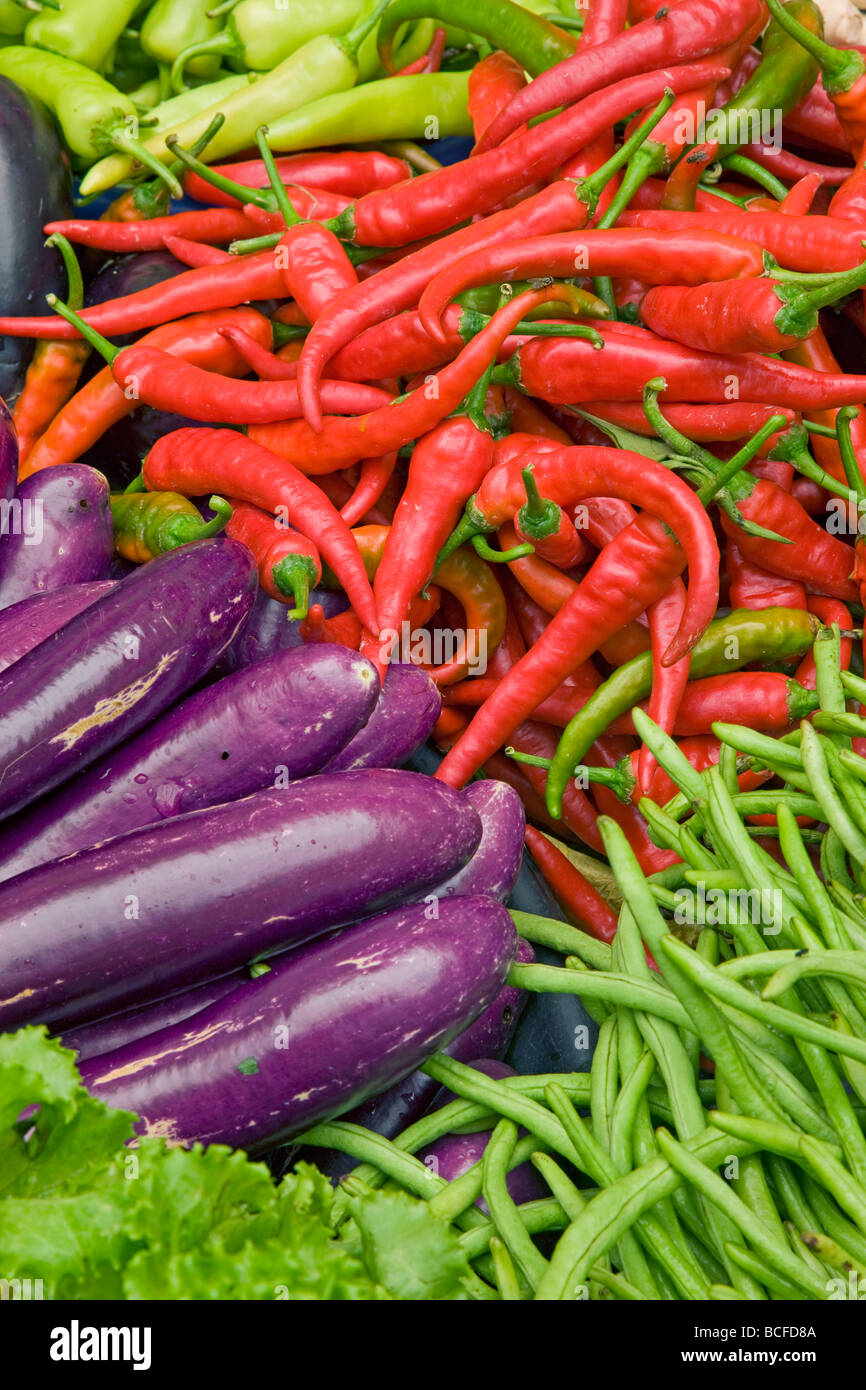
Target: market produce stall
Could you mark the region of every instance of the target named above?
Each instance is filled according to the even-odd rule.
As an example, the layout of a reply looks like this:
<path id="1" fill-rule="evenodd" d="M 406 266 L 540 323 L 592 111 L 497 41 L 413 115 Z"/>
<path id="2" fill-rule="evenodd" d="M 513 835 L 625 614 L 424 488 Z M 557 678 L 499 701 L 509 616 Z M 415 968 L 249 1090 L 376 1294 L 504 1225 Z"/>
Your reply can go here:
<path id="1" fill-rule="evenodd" d="M 3 1297 L 86 1300 L 826 1302 L 863 1298 L 866 1278 L 866 706 L 863 509 L 866 505 L 866 38 L 814 0 L 531 0 L 341 0 L 335 3 L 0 1 L 0 524 L 0 1283 Z"/>

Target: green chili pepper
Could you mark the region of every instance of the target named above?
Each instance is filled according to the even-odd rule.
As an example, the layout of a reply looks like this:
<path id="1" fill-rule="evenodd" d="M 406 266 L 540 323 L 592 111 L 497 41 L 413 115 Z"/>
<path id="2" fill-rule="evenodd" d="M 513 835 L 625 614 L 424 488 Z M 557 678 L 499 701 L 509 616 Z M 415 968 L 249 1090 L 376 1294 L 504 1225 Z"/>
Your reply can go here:
<path id="1" fill-rule="evenodd" d="M 692 653 L 689 674 L 691 679 L 738 670 L 755 660 L 778 661 L 809 649 L 820 624 L 814 616 L 795 609 L 769 608 L 760 611 L 738 610 L 710 624 Z M 593 744 L 615 718 L 631 709 L 650 694 L 652 679 L 652 656 L 647 651 L 618 668 L 590 698 L 563 731 L 548 776 L 546 795 L 548 809 L 558 818 L 566 784 Z"/>
<path id="2" fill-rule="evenodd" d="M 46 105 L 56 118 L 68 147 L 80 162 L 89 163 L 112 150 L 124 150 L 121 163 L 130 168 L 137 159 L 168 182 L 175 196 L 181 196 L 182 191 L 176 179 L 155 160 L 140 140 L 138 115 L 133 101 L 87 67 L 64 57 L 34 48 L 15 45 L 0 49 L 0 75 L 10 79 Z"/>
<path id="3" fill-rule="evenodd" d="M 221 16 L 212 16 L 209 0 L 155 0 L 141 24 L 140 37 L 141 49 L 159 64 L 171 66 L 180 55 L 191 46 L 205 44 L 220 33 L 222 25 Z M 214 56 L 193 57 L 187 65 L 191 75 L 202 78 L 212 79 L 220 67 L 219 50 L 214 50 Z"/>
<path id="4" fill-rule="evenodd" d="M 216 160 L 252 145 L 259 127 L 328 93 L 348 90 L 358 79 L 358 50 L 375 25 L 388 0 L 380 0 L 380 4 L 354 29 L 344 36 L 334 37 L 322 34 L 305 44 L 271 71 L 251 83 L 247 82 L 225 98 L 217 98 L 191 116 L 183 116 L 173 121 L 170 130 L 164 126 L 146 142 L 145 148 L 152 157 L 165 164 L 175 157 L 165 141 L 168 134 L 174 135 L 181 146 L 188 146 L 198 139 L 217 113 L 225 115 L 225 123 L 210 143 L 209 158 Z M 81 186 L 82 197 L 101 191 L 129 175 L 130 165 L 104 161 L 97 168 L 89 171 Z M 211 90 L 206 86 L 176 99 L 185 103 Z"/>
<path id="5" fill-rule="evenodd" d="M 393 0 L 379 27 L 378 42 L 380 56 L 386 69 L 392 70 L 392 51 L 394 37 L 400 26 L 409 21 L 427 17 L 463 28 L 488 40 L 493 47 L 509 53 L 531 76 L 535 76 L 574 54 L 577 48 L 577 37 L 510 0 L 484 0 L 484 4 L 473 4 L 471 0 Z"/>
<path id="6" fill-rule="evenodd" d="M 762 38 L 762 61 L 746 83 L 718 112 L 713 112 L 698 133 L 697 143 L 719 141 L 719 159 L 733 154 L 739 147 L 770 135 L 762 126 L 764 113 L 772 113 L 777 120 L 794 108 L 810 91 L 818 75 L 818 63 L 775 20 L 771 20 Z M 821 10 L 810 0 L 791 0 L 784 8 L 810 31 L 820 36 L 824 31 Z"/>
<path id="7" fill-rule="evenodd" d="M 277 6 L 273 0 L 239 0 L 222 29 L 216 21 L 208 34 L 189 38 L 174 52 L 171 79 L 175 90 L 180 90 L 187 65 L 194 72 L 194 62 L 200 62 L 203 55 L 216 55 L 237 61 L 247 68 L 256 71 L 269 71 L 319 35 L 344 35 L 362 16 L 366 8 L 361 0 L 329 0 L 325 6 L 318 0 L 285 0 Z M 372 70 L 376 65 L 374 48 Z"/>
<path id="8" fill-rule="evenodd" d="M 55 10 L 44 10 L 30 19 L 25 34 L 27 44 L 51 52 L 95 70 L 103 67 L 114 45 L 138 8 L 141 0 L 113 0 L 110 5 L 95 7 L 92 0 L 63 0 L 62 8 Z"/>
<path id="9" fill-rule="evenodd" d="M 375 143 L 397 139 L 432 140 L 454 135 L 472 135 L 472 124 L 467 110 L 468 72 L 438 72 L 367 82 L 352 90 L 341 90 L 295 106 L 269 121 L 268 142 L 272 149 L 285 153 L 346 142 Z"/>
<path id="10" fill-rule="evenodd" d="M 33 17 L 32 11 L 26 9 L 14 0 L 0 0 L 0 34 L 5 38 L 13 38 L 22 34 Z"/>
<path id="11" fill-rule="evenodd" d="M 185 497 L 171 492 L 135 492 L 110 495 L 116 553 L 136 563 L 143 563 L 182 545 L 219 534 L 231 519 L 232 509 L 224 499 L 215 495 L 209 499 L 209 506 L 216 514 L 211 521 L 205 523 L 194 504 Z"/>

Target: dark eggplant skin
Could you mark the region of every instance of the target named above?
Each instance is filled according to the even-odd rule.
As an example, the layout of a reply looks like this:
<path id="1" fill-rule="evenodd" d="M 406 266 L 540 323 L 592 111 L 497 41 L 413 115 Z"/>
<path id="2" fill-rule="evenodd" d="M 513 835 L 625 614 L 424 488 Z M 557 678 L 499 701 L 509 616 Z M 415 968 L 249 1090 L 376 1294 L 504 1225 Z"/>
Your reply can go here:
<path id="1" fill-rule="evenodd" d="M 392 664 L 388 668 L 376 707 L 367 723 L 355 737 L 331 762 L 328 771 L 348 770 L 365 767 L 401 767 L 428 737 L 441 710 L 441 697 L 437 688 L 428 675 L 419 668 L 406 664 Z"/>
<path id="2" fill-rule="evenodd" d="M 218 537 L 181 547 L 143 566 L 0 675 L 0 816 L 11 814 L 81 770 L 160 714 L 203 676 L 232 639 L 251 607 L 257 578 L 249 550 L 233 541 Z"/>
<path id="3" fill-rule="evenodd" d="M 94 1017 L 201 982 L 394 905 L 443 880 L 472 855 L 481 837 L 478 815 L 453 788 L 413 773 L 374 769 L 309 779 L 145 827 L 24 873 L 0 885 L 0 1030 L 26 1022 L 65 1023 Z M 434 904 L 420 904 L 432 916 Z"/>
<path id="4" fill-rule="evenodd" d="M 267 659 L 280 651 L 304 645 L 300 630 L 302 622 L 287 619 L 287 608 L 259 589 L 249 618 L 215 667 L 217 674 L 227 674 Z M 310 595 L 310 605 L 321 603 L 326 619 L 344 611 L 348 605 L 345 596 L 322 589 L 313 589 Z"/>
<path id="5" fill-rule="evenodd" d="M 373 1096 L 343 1117 L 391 1140 L 428 1111 L 441 1089 L 435 1080 L 417 1069 L 396 1084 Z M 526 1001 L 526 992 L 506 984 L 490 1005 L 442 1051 L 459 1061 L 468 1062 L 477 1057 L 494 1058 L 505 1053 L 518 1027 Z M 318 1149 L 300 1152 L 296 1150 L 276 1156 L 275 1168 L 280 1172 L 287 1171 L 299 1157 L 313 1161 L 335 1182 L 356 1166 L 357 1160 L 337 1151 Z M 536 959 L 533 947 L 522 938 L 518 941 L 516 959 L 521 963 L 532 963 Z"/>
<path id="6" fill-rule="evenodd" d="M 59 465 L 36 473 L 22 482 L 0 525 L 0 609 L 64 586 L 108 578 L 113 554 L 113 533 L 108 483 L 103 474 L 82 464 Z"/>
<path id="7" fill-rule="evenodd" d="M 63 1046 L 76 1052 L 79 1063 L 118 1049 L 149 1035 L 190 1018 L 251 979 L 249 971 L 239 970 L 198 986 L 146 1004 L 64 1030 L 58 1039 Z"/>
<path id="8" fill-rule="evenodd" d="M 317 772 L 362 726 L 376 703 L 379 682 L 374 665 L 356 652 L 335 644 L 317 644 L 285 652 L 199 690 L 38 804 L 20 814 L 0 838 L 0 881 L 114 836 L 200 808 L 226 802 Z"/>
<path id="9" fill-rule="evenodd" d="M 455 895 L 470 896 L 482 894 L 504 902 L 511 894 L 521 866 L 524 844 L 525 820 L 524 808 L 516 791 L 505 783 L 487 779 L 469 784 L 462 794 L 478 813 L 482 824 L 482 839 L 472 859 L 455 875 L 436 890 L 440 897 Z"/>
<path id="10" fill-rule="evenodd" d="M 489 1131 L 470 1134 L 451 1134 L 444 1136 L 416 1155 L 431 1172 L 449 1182 L 460 1177 L 482 1159 L 490 1139 Z M 549 1197 L 549 1190 L 543 1180 L 530 1163 L 526 1162 L 511 1170 L 507 1175 L 506 1184 L 513 1201 L 518 1204 Z M 474 1204 L 488 1214 L 487 1202 L 480 1196 Z"/>
<path id="11" fill-rule="evenodd" d="M 487 898 L 453 898 L 444 903 L 438 917 L 429 917 L 421 903 L 396 909 L 287 956 L 268 972 L 181 1024 L 82 1065 L 82 1079 L 89 1092 L 109 1104 L 138 1113 L 137 1132 L 181 1145 L 223 1143 L 256 1154 L 320 1121 L 343 1113 L 372 1092 L 393 1084 L 454 1038 L 498 994 L 517 947 L 515 931 L 507 909 Z"/>
<path id="12" fill-rule="evenodd" d="M 66 285 L 62 262 L 57 251 L 44 246 L 44 224 L 69 217 L 72 213 L 70 172 L 55 126 L 46 108 L 6 78 L 0 78 L 0 210 L 3 220 L 0 242 L 0 313 L 7 315 L 44 314 L 46 293 L 65 295 Z M 11 407 L 21 389 L 33 348 L 30 339 L 0 338 L 0 395 Z"/>
<path id="13" fill-rule="evenodd" d="M 18 464 L 18 446 L 17 435 L 10 411 L 4 400 L 0 396 L 0 501 L 11 499 L 14 495 L 16 487 Z"/>
<path id="14" fill-rule="evenodd" d="M 0 672 L 5 670 L 93 603 L 111 592 L 117 586 L 115 581 L 104 580 L 68 585 L 48 593 L 34 595 L 0 611 Z"/>

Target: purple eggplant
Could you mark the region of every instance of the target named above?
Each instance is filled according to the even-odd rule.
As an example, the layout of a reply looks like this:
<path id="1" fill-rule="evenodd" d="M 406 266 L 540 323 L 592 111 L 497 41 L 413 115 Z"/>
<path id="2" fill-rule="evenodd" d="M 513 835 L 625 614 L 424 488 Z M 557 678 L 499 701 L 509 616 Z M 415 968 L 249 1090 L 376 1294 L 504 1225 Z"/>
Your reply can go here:
<path id="1" fill-rule="evenodd" d="M 79 1062 L 110 1052 L 187 1019 L 232 992 L 251 978 L 249 971 L 242 969 L 190 989 L 176 993 L 161 999 L 64 1030 L 58 1038 L 62 1045 L 76 1052 Z"/>
<path id="2" fill-rule="evenodd" d="M 445 879 L 472 855 L 481 837 L 480 819 L 458 791 L 418 774 L 376 769 L 314 778 L 148 826 L 32 870 L 0 884 L 0 973 L 5 999 L 0 1002 L 0 1030 L 22 1023 L 79 1021 L 199 983 L 414 896 Z"/>
<path id="3" fill-rule="evenodd" d="M 131 830 L 196 809 L 236 800 L 256 791 L 315 773 L 362 725 L 375 704 L 379 685 L 374 665 L 358 653 L 338 645 L 318 644 L 285 652 L 200 690 L 35 806 L 21 813 L 0 840 L 0 880 Z"/>
<path id="4" fill-rule="evenodd" d="M 0 396 L 0 502 L 11 499 L 15 494 L 18 466 L 18 450 L 17 435 L 11 414 L 4 400 Z"/>
<path id="5" fill-rule="evenodd" d="M 328 771 L 347 770 L 368 767 L 397 767 L 402 765 L 429 735 L 441 710 L 441 697 L 437 688 L 428 675 L 415 666 L 395 664 L 388 667 L 376 707 L 367 723 L 354 738 L 331 762 Z"/>
<path id="6" fill-rule="evenodd" d="M 300 630 L 302 622 L 288 619 L 286 605 L 273 600 L 259 588 L 250 616 L 215 668 L 219 674 L 230 673 L 267 659 L 278 652 L 304 645 Z M 322 589 L 314 589 L 310 595 L 310 605 L 321 603 L 326 619 L 344 611 L 348 605 L 344 595 L 332 593 Z"/>
<path id="7" fill-rule="evenodd" d="M 72 211 L 69 166 L 52 119 L 45 107 L 8 79 L 0 77 L 0 207 L 3 211 L 3 234 L 0 238 L 0 303 L 3 315 L 44 314 L 46 293 L 66 294 L 67 284 L 59 252 L 44 246 L 44 224 L 69 217 Z M 0 395 L 11 405 L 20 391 L 34 345 L 27 338 L 0 338 Z"/>
<path id="8" fill-rule="evenodd" d="M 234 541 L 218 538 L 183 546 L 146 564 L 0 675 L 0 815 L 9 815 L 78 772 L 161 713 L 209 670 L 236 632 L 251 607 L 257 577 L 248 549 Z"/>
<path id="9" fill-rule="evenodd" d="M 67 585 L 107 579 L 114 547 L 108 483 L 102 474 L 84 465 L 72 464 L 53 467 L 33 474 L 22 483 L 0 520 L 0 609 Z"/>
<path id="10" fill-rule="evenodd" d="M 116 586 L 115 582 L 106 580 L 69 585 L 45 594 L 37 594 L 0 611 L 0 673 L 13 664 L 92 604 L 112 591 Z"/>
<path id="11" fill-rule="evenodd" d="M 518 794 L 507 784 L 492 780 L 483 780 L 470 784 L 463 795 L 477 811 L 482 823 L 482 839 L 472 859 L 455 875 L 437 889 L 438 896 L 469 896 L 483 894 L 504 902 L 512 891 L 520 869 L 524 845 L 525 813 Z"/>
<path id="12" fill-rule="evenodd" d="M 140 1115 L 136 1131 L 177 1144 L 222 1143 L 257 1153 L 323 1119 L 341 1114 L 370 1094 L 394 1083 L 447 1043 L 489 1004 L 500 989 L 517 947 L 514 927 L 505 908 L 487 898 L 449 898 L 435 919 L 420 904 L 399 908 L 287 956 L 265 974 L 239 988 L 189 1020 L 82 1065 L 82 1080 L 93 1096 Z"/>
<path id="13" fill-rule="evenodd" d="M 388 1138 L 393 1138 L 427 1111 L 440 1090 L 435 1080 L 417 1069 L 399 1082 L 356 1107 L 343 1118 Z M 482 1055 L 489 1057 L 501 1056 L 508 1049 L 526 1003 L 526 992 L 506 984 L 490 1005 L 460 1034 L 443 1051 L 457 1060 L 467 1062 Z M 336 1151 L 319 1150 L 300 1155 L 313 1161 L 335 1181 L 356 1166 L 356 1160 Z M 518 942 L 516 959 L 521 963 L 532 963 L 536 957 L 533 948 L 522 937 Z M 298 1155 L 294 1150 L 288 1157 L 289 1168 Z"/>

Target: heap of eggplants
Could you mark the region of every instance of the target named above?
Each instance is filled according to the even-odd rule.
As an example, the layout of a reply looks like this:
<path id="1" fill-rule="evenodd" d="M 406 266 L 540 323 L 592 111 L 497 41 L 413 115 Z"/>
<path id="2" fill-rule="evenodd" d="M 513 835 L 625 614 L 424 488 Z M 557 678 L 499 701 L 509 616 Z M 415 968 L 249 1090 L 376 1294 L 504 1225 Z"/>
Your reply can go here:
<path id="1" fill-rule="evenodd" d="M 22 533 L 0 538 L 0 751 L 0 979 L 0 1030 L 41 1022 L 79 1051 L 84 1079 L 94 1094 L 140 1115 L 140 1131 L 183 1143 L 220 1141 L 258 1153 L 323 1119 L 356 1107 L 414 1073 L 428 1055 L 462 1037 L 474 1020 L 496 1015 L 518 940 L 503 904 L 520 868 L 523 810 L 510 788 L 484 782 L 462 793 L 421 774 L 398 769 L 429 734 L 441 704 L 431 680 L 415 667 L 394 667 L 380 691 L 375 668 L 359 653 L 328 644 L 286 645 L 284 631 L 219 677 L 254 609 L 257 576 L 246 548 L 222 537 L 182 546 L 117 580 L 109 580 L 104 478 L 85 466 L 71 465 L 23 483 L 18 498 L 43 501 L 41 540 L 26 547 Z M 14 480 L 14 434 L 0 431 L 0 462 Z"/>

